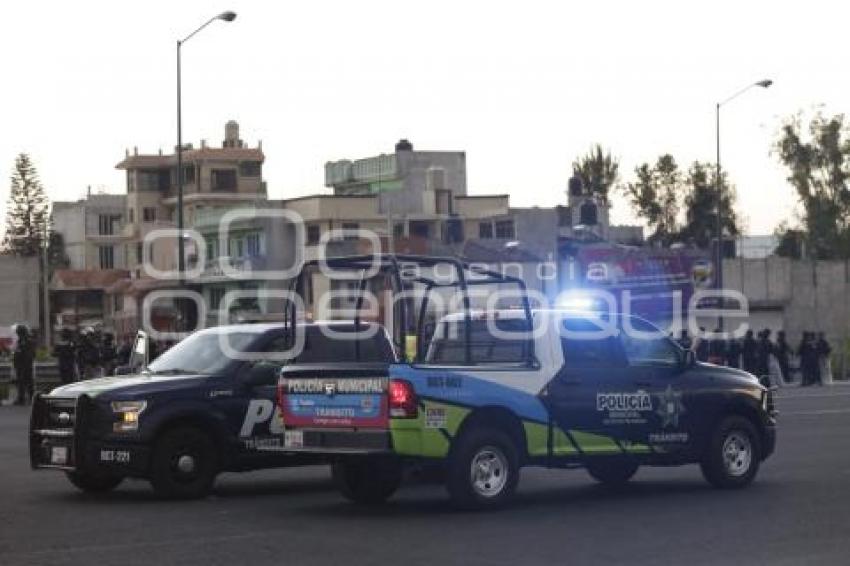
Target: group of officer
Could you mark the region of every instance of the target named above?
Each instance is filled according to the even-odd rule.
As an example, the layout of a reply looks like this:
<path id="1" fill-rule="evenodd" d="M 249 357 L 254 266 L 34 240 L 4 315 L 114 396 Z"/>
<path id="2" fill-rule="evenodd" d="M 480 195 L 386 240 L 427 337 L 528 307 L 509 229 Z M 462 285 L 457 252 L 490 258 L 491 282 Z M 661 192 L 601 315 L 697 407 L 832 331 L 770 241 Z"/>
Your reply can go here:
<path id="1" fill-rule="evenodd" d="M 683 330 L 678 341 L 683 348 L 693 349 L 698 360 L 741 369 L 761 377 L 768 377 L 774 375 L 785 383 L 791 383 L 791 361 L 795 354 L 798 359 L 802 386 L 822 384 L 832 378 L 829 360 L 831 347 L 823 332 L 818 333 L 807 331 L 803 332 L 802 339 L 796 351 L 788 342 L 784 331 L 777 331 L 775 343 L 771 338 L 772 330 L 764 329 L 756 334 L 751 330 L 747 330 L 743 339 L 691 339 L 687 330 Z M 720 333 L 719 329 L 714 333 Z"/>
<path id="2" fill-rule="evenodd" d="M 127 363 L 131 348 L 129 341 L 125 341 L 120 347 L 116 346 L 113 335 L 93 329 L 78 331 L 63 329 L 52 353 L 57 361 L 59 376 L 62 384 L 104 375 L 111 375 L 115 367 Z M 31 331 L 23 323 L 15 326 L 16 341 L 12 355 L 17 393 L 15 404 L 22 405 L 32 398 L 34 391 L 34 376 L 33 367 L 36 351 L 35 339 Z"/>
<path id="3" fill-rule="evenodd" d="M 130 353 L 130 344 L 125 341 L 120 347 L 116 346 L 114 338 L 112 334 L 89 329 L 78 332 L 63 328 L 60 335 L 60 339 L 53 348 L 53 355 L 57 360 L 60 378 L 63 384 L 83 379 L 112 374 L 115 367 L 126 363 Z"/>

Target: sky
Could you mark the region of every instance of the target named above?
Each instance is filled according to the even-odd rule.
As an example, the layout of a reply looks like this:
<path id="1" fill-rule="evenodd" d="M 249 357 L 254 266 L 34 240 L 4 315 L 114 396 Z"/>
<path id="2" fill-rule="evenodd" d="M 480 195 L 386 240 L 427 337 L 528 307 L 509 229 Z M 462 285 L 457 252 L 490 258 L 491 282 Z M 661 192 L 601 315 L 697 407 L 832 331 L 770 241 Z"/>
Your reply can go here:
<path id="1" fill-rule="evenodd" d="M 621 160 L 622 181 L 632 180 L 635 166 L 670 152 L 683 167 L 695 160 L 715 160 L 715 103 L 753 82 L 769 77 L 775 84 L 769 89 L 753 89 L 721 108 L 722 162 L 738 189 L 738 210 L 749 234 L 770 234 L 780 221 L 793 218 L 797 200 L 771 147 L 783 120 L 799 111 L 845 112 L 850 104 L 844 15 L 837 2 L 713 2 L 611 1 L 578 2 L 435 0 L 412 2 L 358 0 L 283 2 L 237 0 L 21 2 L 6 3 L 0 25 L 0 66 L 5 86 L 0 91 L 0 172 L 11 172 L 17 153 L 31 153 L 51 200 L 75 200 L 91 190 L 124 191 L 124 176 L 113 166 L 134 146 L 142 153 L 169 151 L 176 143 L 175 42 L 224 9 L 238 12 L 234 23 L 215 22 L 183 46 L 183 140 L 220 145 L 226 120 L 236 119 L 247 144 L 262 140 L 266 158 L 264 172 L 270 198 L 287 198 L 322 192 L 325 161 L 390 153 L 399 137 L 409 138 L 416 149 L 467 151 L 469 194 L 509 193 L 514 206 L 550 206 L 563 203 L 572 160 L 599 142 Z M 625 199 L 615 195 L 612 219 L 623 224 L 636 221 Z M 8 195 L 8 183 L 0 183 L 0 213 Z"/>

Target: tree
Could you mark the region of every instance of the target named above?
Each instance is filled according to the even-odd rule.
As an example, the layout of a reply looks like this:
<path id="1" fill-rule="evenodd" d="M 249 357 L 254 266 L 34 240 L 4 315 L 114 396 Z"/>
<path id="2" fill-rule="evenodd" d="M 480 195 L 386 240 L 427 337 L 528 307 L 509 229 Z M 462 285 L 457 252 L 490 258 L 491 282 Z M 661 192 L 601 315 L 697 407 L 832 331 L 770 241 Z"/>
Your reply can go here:
<path id="1" fill-rule="evenodd" d="M 21 256 L 34 256 L 38 254 L 49 233 L 49 218 L 48 213 L 49 203 L 39 179 L 35 167 L 27 154 L 21 153 L 16 159 L 13 173 L 11 177 L 11 186 L 7 206 L 6 230 L 2 246 L 4 253 Z"/>
<path id="2" fill-rule="evenodd" d="M 789 170 L 788 180 L 795 189 L 802 207 L 801 223 L 808 255 L 817 259 L 850 258 L 850 191 L 847 186 L 850 170 L 847 159 L 850 154 L 850 141 L 844 115 L 840 114 L 827 118 L 818 112 L 808 124 L 808 135 L 804 134 L 801 113 L 784 121 L 774 148 L 780 160 Z"/>
<path id="3" fill-rule="evenodd" d="M 712 164 L 695 162 L 684 177 L 673 155 L 665 154 L 659 157 L 654 165 L 644 163 L 635 169 L 636 180 L 625 185 L 623 189 L 637 216 L 644 219 L 652 231 L 648 241 L 665 246 L 678 242 L 687 242 L 702 248 L 708 248 L 716 237 L 716 170 Z M 723 172 L 721 208 L 723 212 L 723 231 L 725 235 L 739 235 L 738 217 L 734 211 L 735 191 Z M 684 223 L 681 215 L 684 208 Z"/>
<path id="4" fill-rule="evenodd" d="M 591 148 L 587 154 L 576 159 L 572 164 L 573 174 L 581 178 L 583 186 L 593 194 L 599 196 L 602 202 L 607 204 L 609 191 L 617 182 L 619 178 L 619 160 L 611 155 L 610 150 L 603 150 L 601 145 L 597 144 Z"/>
<path id="5" fill-rule="evenodd" d="M 47 255 L 48 259 L 48 265 L 52 273 L 56 269 L 65 269 L 69 267 L 70 261 L 65 249 L 64 238 L 62 234 L 51 230 L 49 235 Z"/>
<path id="6" fill-rule="evenodd" d="M 708 248 L 717 236 L 717 188 L 717 174 L 715 164 L 694 162 L 689 170 L 687 182 L 688 190 L 684 200 L 686 222 L 680 234 L 682 240 L 693 244 L 700 248 Z M 737 236 L 740 232 L 737 215 L 734 210 L 736 196 L 734 188 L 729 183 L 725 170 L 721 175 L 721 194 L 722 228 L 724 236 Z"/>
<path id="7" fill-rule="evenodd" d="M 653 231 L 648 240 L 667 246 L 676 240 L 680 229 L 678 219 L 683 189 L 681 175 L 675 160 L 669 153 L 659 157 L 654 166 L 644 163 L 635 169 L 636 180 L 625 185 L 623 189 L 637 215 L 645 220 Z"/>

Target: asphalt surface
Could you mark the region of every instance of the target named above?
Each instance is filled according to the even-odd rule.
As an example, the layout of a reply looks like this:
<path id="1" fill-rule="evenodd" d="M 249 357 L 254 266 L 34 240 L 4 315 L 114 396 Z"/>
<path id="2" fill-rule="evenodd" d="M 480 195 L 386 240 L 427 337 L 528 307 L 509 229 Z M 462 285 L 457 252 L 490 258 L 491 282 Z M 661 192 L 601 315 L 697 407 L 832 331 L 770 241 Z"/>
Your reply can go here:
<path id="1" fill-rule="evenodd" d="M 38 564 L 203 565 L 267 564 L 351 566 L 365 564 L 441 566 L 445 564 L 522 566 L 542 564 L 755 565 L 850 564 L 850 386 L 838 385 L 831 388 L 786 389 L 779 394 L 780 432 L 776 455 L 765 463 L 756 482 L 748 489 L 732 492 L 715 491 L 704 482 L 697 467 L 642 469 L 624 491 L 612 492 L 595 484 L 583 471 L 524 470 L 518 495 L 512 507 L 492 513 L 459 513 L 451 510 L 441 486 L 417 484 L 403 489 L 385 507 L 363 510 L 345 502 L 331 488 L 327 468 L 317 467 L 222 475 L 214 496 L 198 502 L 157 501 L 145 482 L 128 482 L 104 498 L 78 494 L 59 472 L 29 471 L 26 443 L 27 409 L 0 406 L 0 565 Z"/>

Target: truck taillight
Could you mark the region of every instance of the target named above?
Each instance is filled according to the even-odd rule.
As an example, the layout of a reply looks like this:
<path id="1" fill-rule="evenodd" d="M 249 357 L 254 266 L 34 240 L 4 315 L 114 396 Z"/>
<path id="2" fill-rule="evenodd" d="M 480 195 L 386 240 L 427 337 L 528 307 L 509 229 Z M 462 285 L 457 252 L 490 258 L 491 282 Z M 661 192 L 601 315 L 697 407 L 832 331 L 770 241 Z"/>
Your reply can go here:
<path id="1" fill-rule="evenodd" d="M 389 382 L 389 413 L 392 418 L 417 418 L 418 412 L 416 394 L 413 386 L 409 381 L 394 379 Z"/>
<path id="2" fill-rule="evenodd" d="M 284 405 L 284 401 L 285 381 L 281 378 L 278 382 L 276 393 L 276 404 L 280 411 L 281 416 L 283 413 Z"/>

